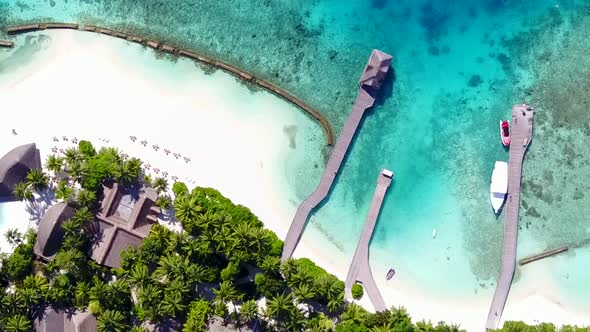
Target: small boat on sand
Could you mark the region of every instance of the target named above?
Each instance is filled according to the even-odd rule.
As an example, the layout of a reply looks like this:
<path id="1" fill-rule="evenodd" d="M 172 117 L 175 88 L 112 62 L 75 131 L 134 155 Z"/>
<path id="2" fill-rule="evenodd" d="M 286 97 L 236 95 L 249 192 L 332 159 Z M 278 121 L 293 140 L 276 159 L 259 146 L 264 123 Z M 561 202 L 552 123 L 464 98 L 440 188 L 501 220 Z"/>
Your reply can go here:
<path id="1" fill-rule="evenodd" d="M 500 123 L 500 133 L 502 144 L 507 148 L 510 144 L 510 124 L 508 120 L 501 120 Z"/>
<path id="2" fill-rule="evenodd" d="M 492 175 L 490 187 L 490 200 L 495 213 L 497 214 L 503 206 L 506 197 L 508 186 L 508 163 L 501 161 L 496 161 L 494 169 Z"/>
<path id="3" fill-rule="evenodd" d="M 388 272 L 386 278 L 388 280 L 389 280 L 395 275 L 395 271 L 392 267 Z"/>

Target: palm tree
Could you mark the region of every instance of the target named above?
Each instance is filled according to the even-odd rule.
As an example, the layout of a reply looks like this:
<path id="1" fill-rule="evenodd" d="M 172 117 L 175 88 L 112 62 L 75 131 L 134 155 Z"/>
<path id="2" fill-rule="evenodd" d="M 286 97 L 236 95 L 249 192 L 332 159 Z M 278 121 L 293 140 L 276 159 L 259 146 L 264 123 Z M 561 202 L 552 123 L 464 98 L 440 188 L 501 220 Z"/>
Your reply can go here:
<path id="1" fill-rule="evenodd" d="M 187 283 L 182 279 L 181 278 L 177 278 L 168 284 L 165 291 L 171 293 L 177 293 L 182 295 L 182 296 L 186 295 L 189 291 L 189 287 Z"/>
<path id="2" fill-rule="evenodd" d="M 245 302 L 244 302 L 240 308 L 240 313 L 242 318 L 248 323 L 255 321 L 258 317 L 258 312 L 259 308 L 257 303 L 253 300 L 249 300 Z"/>
<path id="3" fill-rule="evenodd" d="M 131 332 L 149 332 L 149 331 L 146 327 L 140 326 L 133 326 L 130 331 Z"/>
<path id="4" fill-rule="evenodd" d="M 292 289 L 293 293 L 297 299 L 301 302 L 306 302 L 314 298 L 315 295 L 312 289 L 307 284 L 303 283 Z"/>
<path id="5" fill-rule="evenodd" d="M 371 328 L 370 332 L 388 332 L 392 331 L 390 322 L 388 324 L 381 326 L 376 326 Z"/>
<path id="6" fill-rule="evenodd" d="M 260 266 L 265 272 L 272 275 L 277 275 L 280 270 L 280 259 L 279 257 L 271 256 L 266 256 L 261 263 Z"/>
<path id="7" fill-rule="evenodd" d="M 150 282 L 151 278 L 148 268 L 145 264 L 141 263 L 136 263 L 132 268 L 128 276 L 128 279 L 131 284 L 137 287 L 144 287 Z"/>
<path id="8" fill-rule="evenodd" d="M 282 264 L 280 269 L 286 280 L 290 280 L 291 275 L 297 271 L 298 267 L 296 260 L 292 258 L 290 258 L 287 260 Z"/>
<path id="9" fill-rule="evenodd" d="M 242 294 L 239 294 L 232 284 L 228 281 L 224 281 L 220 283 L 220 284 L 218 289 L 213 289 L 213 292 L 215 295 L 216 300 L 223 302 L 233 302 L 242 298 Z"/>
<path id="10" fill-rule="evenodd" d="M 306 324 L 306 320 L 304 315 L 303 314 L 299 309 L 295 308 L 290 311 L 290 314 L 287 323 L 287 328 L 291 331 L 303 331 Z"/>
<path id="11" fill-rule="evenodd" d="M 75 221 L 76 223 L 82 227 L 83 227 L 94 220 L 94 215 L 87 207 L 83 207 L 77 210 L 76 210 L 74 214 L 71 218 L 71 220 Z"/>
<path id="12" fill-rule="evenodd" d="M 275 297 L 268 300 L 267 305 L 266 312 L 269 317 L 279 320 L 285 320 L 293 309 L 295 309 L 291 296 L 283 293 L 278 295 Z"/>
<path id="13" fill-rule="evenodd" d="M 175 254 L 169 254 L 159 259 L 158 266 L 152 275 L 158 280 L 172 280 L 176 278 L 185 278 L 188 268 L 190 264 L 187 257 L 183 257 L 179 255 Z"/>
<path id="14" fill-rule="evenodd" d="M 32 186 L 36 191 L 44 189 L 48 186 L 49 181 L 47 175 L 40 169 L 32 169 L 34 170 L 30 170 L 26 177 L 26 180 L 28 184 Z"/>
<path id="15" fill-rule="evenodd" d="M 340 294 L 340 295 L 330 298 L 329 299 L 327 307 L 330 312 L 336 312 L 342 308 L 344 304 L 344 298 L 343 294 Z"/>
<path id="16" fill-rule="evenodd" d="M 22 233 L 21 233 L 16 229 L 9 229 L 4 233 L 5 238 L 10 245 L 15 246 L 21 243 L 22 241 Z"/>
<path id="17" fill-rule="evenodd" d="M 177 291 L 171 292 L 166 292 L 163 302 L 160 304 L 159 308 L 164 316 L 175 317 L 184 310 L 186 306 L 183 302 L 183 297 L 181 293 Z"/>
<path id="18" fill-rule="evenodd" d="M 137 179 L 137 175 L 131 167 L 131 166 L 126 160 L 117 164 L 114 169 L 113 172 L 114 179 L 118 182 L 124 185 L 130 184 Z"/>
<path id="19" fill-rule="evenodd" d="M 51 171 L 53 171 L 55 175 L 56 175 L 61 172 L 63 167 L 64 159 L 55 155 L 51 155 L 47 158 L 46 163 L 46 168 Z"/>
<path id="20" fill-rule="evenodd" d="M 4 330 L 7 332 L 32 332 L 32 324 L 29 318 L 24 315 L 20 314 L 16 314 L 8 318 L 4 326 Z"/>
<path id="21" fill-rule="evenodd" d="M 124 316 L 121 312 L 117 311 L 109 310 L 105 310 L 98 318 L 97 322 L 98 332 L 123 332 L 128 331 L 128 326 L 125 321 L 126 320 Z"/>
<path id="22" fill-rule="evenodd" d="M 24 281 L 21 289 L 25 291 L 23 295 L 25 298 L 25 302 L 30 306 L 35 306 L 41 303 L 45 299 L 47 292 L 49 288 L 49 282 L 45 277 L 38 275 L 32 276 L 27 276 Z"/>
<path id="23" fill-rule="evenodd" d="M 97 198 L 95 192 L 84 189 L 83 189 L 78 192 L 78 196 L 77 199 L 80 206 L 86 208 L 90 209 L 93 208 L 97 201 Z"/>
<path id="24" fill-rule="evenodd" d="M 341 317 L 342 321 L 351 321 L 355 323 L 356 324 L 362 324 L 365 320 L 367 316 L 367 312 L 360 306 L 354 303 L 350 303 L 352 304 L 348 304 L 345 310 L 342 314 Z"/>
<path id="25" fill-rule="evenodd" d="M 65 180 L 61 180 L 58 184 L 56 189 L 55 192 L 55 198 L 66 202 L 70 201 L 73 196 L 74 190 L 69 186 L 67 181 Z"/>
<path id="26" fill-rule="evenodd" d="M 169 184 L 168 183 L 167 179 L 166 179 L 162 177 L 157 177 L 153 182 L 153 187 L 159 195 L 162 192 L 166 192 L 168 189 Z"/>
<path id="27" fill-rule="evenodd" d="M 147 318 L 152 319 L 156 318 L 158 315 L 158 307 L 162 301 L 162 291 L 158 284 L 154 284 L 152 283 L 145 286 L 138 291 L 138 300 L 140 305 L 146 313 Z"/>
<path id="28" fill-rule="evenodd" d="M 64 154 L 65 156 L 65 160 L 68 167 L 69 169 L 72 164 L 80 163 L 82 161 L 83 157 L 83 156 L 77 148 L 73 147 L 71 148 L 66 149 Z"/>
<path id="29" fill-rule="evenodd" d="M 14 187 L 12 192 L 15 197 L 21 200 L 32 200 L 33 198 L 33 194 L 28 183 L 24 182 L 18 182 Z"/>
<path id="30" fill-rule="evenodd" d="M 87 304 L 89 300 L 89 295 L 88 295 L 90 288 L 89 284 L 86 282 L 80 281 L 76 284 L 75 291 L 75 301 L 76 307 L 80 309 L 84 308 Z"/>
<path id="31" fill-rule="evenodd" d="M 311 273 L 307 268 L 304 268 L 300 266 L 298 266 L 295 272 L 296 273 L 291 273 L 289 278 L 287 278 L 287 280 L 290 286 L 295 287 L 305 284 L 306 284 L 311 280 L 313 280 Z"/>
<path id="32" fill-rule="evenodd" d="M 188 222 L 196 220 L 202 210 L 202 209 L 197 203 L 197 198 L 191 195 L 184 195 L 177 198 L 175 202 L 175 206 L 176 216 L 181 222 Z"/>

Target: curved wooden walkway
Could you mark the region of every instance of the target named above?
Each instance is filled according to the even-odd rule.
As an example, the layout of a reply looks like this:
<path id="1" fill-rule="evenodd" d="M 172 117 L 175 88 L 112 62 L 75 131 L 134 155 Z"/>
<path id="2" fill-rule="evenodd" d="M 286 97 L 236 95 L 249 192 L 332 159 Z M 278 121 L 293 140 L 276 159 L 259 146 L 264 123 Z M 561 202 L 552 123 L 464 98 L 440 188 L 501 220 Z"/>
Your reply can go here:
<path id="1" fill-rule="evenodd" d="M 378 90 L 389 69 L 392 58 L 391 56 L 378 50 L 374 49 L 361 77 L 359 92 L 350 114 L 331 154 L 319 184 L 315 191 L 301 203 L 291 224 L 284 242 L 282 257 L 282 262 L 291 257 L 301 237 L 310 214 L 314 208 L 326 198 L 331 188 L 352 140 L 365 111 L 374 105 L 376 91 L 374 89 Z M 367 83 L 367 85 L 363 85 L 363 78 L 371 73 L 375 73 L 374 81 Z M 375 88 L 372 90 L 370 84 L 376 84 Z"/>
<path id="2" fill-rule="evenodd" d="M 160 51 L 192 59 L 223 70 L 232 74 L 238 78 L 245 81 L 256 85 L 279 96 L 303 110 L 321 125 L 325 133 L 328 146 L 332 146 L 334 142 L 334 134 L 331 126 L 328 120 L 319 112 L 285 90 L 263 79 L 255 77 L 254 75 L 229 64 L 204 55 L 194 51 L 182 49 L 165 43 L 110 29 L 91 25 L 86 25 L 71 23 L 34 23 L 25 25 L 11 26 L 6 28 L 7 34 L 17 34 L 49 29 L 67 29 L 98 33 L 127 40 L 127 41 L 141 44 Z M 12 46 L 12 42 L 7 41 L 10 45 L 0 45 L 7 47 Z"/>
<path id="3" fill-rule="evenodd" d="M 511 138 L 508 167 L 508 192 L 505 210 L 504 239 L 504 244 L 501 265 L 501 273 L 496 288 L 491 306 L 489 311 L 486 325 L 486 329 L 497 329 L 502 315 L 511 285 L 515 270 L 517 245 L 518 228 L 522 166 L 525 154 L 532 139 L 534 111 L 532 107 L 523 104 L 514 106 L 512 112 L 512 119 L 510 132 Z"/>
<path id="4" fill-rule="evenodd" d="M 10 48 L 14 46 L 14 43 L 12 41 L 0 40 L 0 48 Z"/>
<path id="5" fill-rule="evenodd" d="M 351 264 L 348 273 L 345 283 L 345 298 L 349 301 L 352 297 L 352 287 L 357 281 L 362 284 L 374 307 L 375 311 L 379 312 L 387 309 L 385 302 L 379 291 L 372 274 L 369 263 L 369 245 L 381 208 L 384 198 L 392 180 L 392 175 L 388 176 L 386 170 L 382 170 L 377 180 L 377 184 L 369 210 L 366 222 Z"/>

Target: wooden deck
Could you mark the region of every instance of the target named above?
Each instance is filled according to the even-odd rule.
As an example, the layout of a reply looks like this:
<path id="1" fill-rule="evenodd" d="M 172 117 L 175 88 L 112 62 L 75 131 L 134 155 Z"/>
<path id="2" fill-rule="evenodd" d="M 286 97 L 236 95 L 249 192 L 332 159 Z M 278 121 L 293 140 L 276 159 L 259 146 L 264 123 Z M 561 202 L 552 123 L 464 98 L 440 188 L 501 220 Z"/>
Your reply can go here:
<path id="1" fill-rule="evenodd" d="M 345 284 L 345 299 L 350 300 L 352 297 L 351 288 L 356 282 L 360 282 L 364 287 L 366 293 L 369 297 L 374 307 L 377 312 L 386 310 L 387 308 L 383 298 L 380 293 L 372 275 L 369 263 L 369 245 L 381 208 L 385 196 L 392 179 L 384 174 L 383 170 L 379 175 L 376 188 L 369 210 L 366 222 L 349 269 Z"/>
<path id="2" fill-rule="evenodd" d="M 518 228 L 522 166 L 525 154 L 532 139 L 534 110 L 529 106 L 525 104 L 514 106 L 512 112 L 512 119 L 510 132 L 511 138 L 508 167 L 508 192 L 505 210 L 504 241 L 500 277 L 498 281 L 491 306 L 488 315 L 486 326 L 487 329 L 497 329 L 499 324 L 512 282 L 515 270 L 517 245 Z"/>
<path id="3" fill-rule="evenodd" d="M 332 151 L 324 172 L 316 189 L 311 195 L 304 200 L 298 208 L 284 241 L 282 256 L 282 262 L 291 257 L 301 237 L 308 219 L 313 209 L 317 206 L 327 197 L 339 170 L 353 138 L 365 111 L 374 105 L 375 97 L 363 89 L 359 87 L 359 93 L 354 103 L 352 110 Z"/>

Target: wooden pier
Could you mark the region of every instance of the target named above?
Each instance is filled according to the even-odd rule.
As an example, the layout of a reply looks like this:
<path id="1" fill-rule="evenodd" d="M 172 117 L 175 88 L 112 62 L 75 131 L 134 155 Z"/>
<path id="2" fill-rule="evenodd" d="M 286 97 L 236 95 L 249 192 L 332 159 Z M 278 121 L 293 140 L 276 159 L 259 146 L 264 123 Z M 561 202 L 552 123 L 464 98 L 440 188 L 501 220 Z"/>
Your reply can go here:
<path id="1" fill-rule="evenodd" d="M 514 106 L 512 112 L 512 119 L 510 133 L 511 138 L 508 167 L 508 192 L 505 210 L 504 238 L 503 251 L 501 262 L 501 271 L 492 302 L 488 315 L 486 326 L 487 329 L 497 329 L 501 318 L 515 272 L 519 215 L 522 166 L 525 154 L 532 140 L 534 111 L 532 107 L 523 104 Z"/>
<path id="2" fill-rule="evenodd" d="M 563 246 L 550 250 L 531 256 L 524 258 L 519 261 L 520 266 L 528 264 L 532 262 L 552 256 L 562 253 L 568 250 L 568 246 Z"/>
<path id="3" fill-rule="evenodd" d="M 352 297 L 352 287 L 357 282 L 361 282 L 374 307 L 375 311 L 383 311 L 387 309 L 385 302 L 379 291 L 372 274 L 369 263 L 369 246 L 385 195 L 393 177 L 393 173 L 387 170 L 382 170 L 377 180 L 377 185 L 375 191 L 369 210 L 366 222 L 349 269 L 345 283 L 345 299 L 350 300 Z"/>
<path id="4" fill-rule="evenodd" d="M 325 169 L 318 186 L 314 192 L 301 203 L 291 224 L 284 242 L 282 257 L 282 262 L 291 257 L 301 237 L 308 219 L 313 209 L 327 197 L 358 127 L 365 111 L 373 106 L 376 97 L 391 65 L 392 57 L 385 53 L 378 50 L 373 50 L 359 82 L 359 93 L 353 106 L 352 110 L 336 143 L 332 151 Z"/>
<path id="5" fill-rule="evenodd" d="M 14 44 L 12 41 L 0 40 L 0 48 L 11 48 L 15 45 Z"/>
<path id="6" fill-rule="evenodd" d="M 109 36 L 124 39 L 130 42 L 138 43 L 156 50 L 192 59 L 225 71 L 244 81 L 251 83 L 276 95 L 293 104 L 304 111 L 315 120 L 319 122 L 325 133 L 328 146 L 333 146 L 334 140 L 334 134 L 331 125 L 325 116 L 285 90 L 263 79 L 258 78 L 251 74 L 234 66 L 193 51 L 183 49 L 170 45 L 130 34 L 92 25 L 88 25 L 65 23 L 33 23 L 24 25 L 12 26 L 6 28 L 7 34 L 17 34 L 50 29 L 64 29 L 98 33 Z M 5 42 L 11 44 L 3 45 L 0 44 L 0 47 L 12 47 L 12 42 Z"/>

